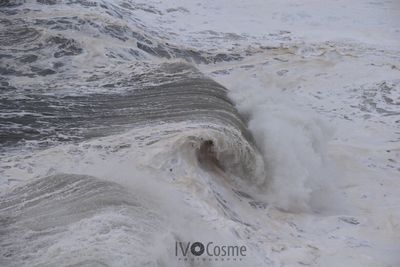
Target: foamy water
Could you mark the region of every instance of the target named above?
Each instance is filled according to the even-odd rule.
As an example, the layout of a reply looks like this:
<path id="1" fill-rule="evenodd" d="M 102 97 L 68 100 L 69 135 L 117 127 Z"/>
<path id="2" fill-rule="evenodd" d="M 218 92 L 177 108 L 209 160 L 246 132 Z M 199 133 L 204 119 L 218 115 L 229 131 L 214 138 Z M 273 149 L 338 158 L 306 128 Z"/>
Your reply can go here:
<path id="1" fill-rule="evenodd" d="M 400 85 L 399 75 L 400 7 L 396 2 L 331 1 L 326 3 L 283 1 L 172 1 L 11 1 L 1 4 L 0 53 L 1 116 L 0 207 L 0 266 L 388 266 L 400 265 L 399 147 Z M 197 242 L 246 247 L 246 255 L 241 257 L 177 255 L 177 243 Z"/>

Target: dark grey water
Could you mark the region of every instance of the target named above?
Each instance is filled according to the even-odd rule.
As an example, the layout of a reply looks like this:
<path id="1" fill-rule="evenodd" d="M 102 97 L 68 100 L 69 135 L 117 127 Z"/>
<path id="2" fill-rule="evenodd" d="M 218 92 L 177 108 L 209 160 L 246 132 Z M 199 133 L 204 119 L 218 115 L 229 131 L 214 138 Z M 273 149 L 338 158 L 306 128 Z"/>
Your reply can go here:
<path id="1" fill-rule="evenodd" d="M 2 126 L 0 134 L 3 146 L 10 146 L 15 145 L 25 140 L 34 140 L 44 144 L 53 141 L 65 141 L 107 135 L 142 125 L 163 122 L 175 122 L 188 120 L 192 122 L 209 120 L 237 128 L 247 135 L 243 122 L 226 94 L 226 89 L 212 80 L 202 76 L 198 71 L 188 65 L 180 63 L 170 64 L 166 63 L 139 76 L 133 73 L 128 77 L 117 78 L 108 87 L 125 87 L 125 91 L 119 92 L 109 91 L 105 93 L 85 93 L 81 95 L 57 95 L 57 90 L 65 90 L 65 88 L 48 89 L 45 93 L 37 93 L 32 90 L 24 94 L 14 89 L 9 91 L 5 97 L 1 99 L 2 108 L 2 117 L 0 121 Z M 88 81 L 86 86 L 95 89 Z M 41 86 L 40 79 L 36 79 L 39 83 L 37 87 Z"/>
<path id="2" fill-rule="evenodd" d="M 59 141 L 68 141 L 91 137 L 102 136 L 132 128 L 136 123 L 152 123 L 156 121 L 191 120 L 219 120 L 239 128 L 246 134 L 242 122 L 226 94 L 226 89 L 202 75 L 192 67 L 184 63 L 154 63 L 154 57 L 180 59 L 191 62 L 212 62 L 223 60 L 237 59 L 238 55 L 211 54 L 201 51 L 191 51 L 171 46 L 129 13 L 130 8 L 139 8 L 128 2 L 48 1 L 3 1 L 0 12 L 2 13 L 0 32 L 0 83 L 1 87 L 0 112 L 0 141 L 2 150 L 29 142 L 45 147 Z M 111 23 L 110 18 L 125 22 L 125 24 Z M 69 16 L 60 16 L 60 12 Z"/>
<path id="3" fill-rule="evenodd" d="M 112 246 L 112 242 L 105 240 L 106 235 L 118 237 L 122 235 L 133 236 L 130 240 L 130 247 L 138 256 L 144 253 L 145 244 L 149 242 L 152 235 L 162 229 L 160 220 L 157 215 L 148 210 L 142 202 L 121 186 L 114 183 L 102 181 L 93 177 L 73 175 L 58 175 L 41 178 L 15 189 L 0 197 L 0 232 L 1 238 L 0 243 L 1 251 L 0 262 L 2 266 L 70 266 L 75 263 L 81 266 L 104 266 L 105 259 L 110 255 L 103 255 L 108 246 Z M 75 252 L 77 248 L 85 249 L 84 253 L 78 253 L 73 256 L 67 240 L 78 238 L 80 234 L 82 240 L 73 244 Z M 102 226 L 87 235 L 96 227 L 96 223 Z M 52 248 L 56 250 L 58 246 L 60 251 L 51 253 Z M 49 257 L 41 258 L 45 253 L 49 253 Z M 96 241 L 96 236 L 101 239 Z M 76 228 L 71 230 L 71 226 Z"/>

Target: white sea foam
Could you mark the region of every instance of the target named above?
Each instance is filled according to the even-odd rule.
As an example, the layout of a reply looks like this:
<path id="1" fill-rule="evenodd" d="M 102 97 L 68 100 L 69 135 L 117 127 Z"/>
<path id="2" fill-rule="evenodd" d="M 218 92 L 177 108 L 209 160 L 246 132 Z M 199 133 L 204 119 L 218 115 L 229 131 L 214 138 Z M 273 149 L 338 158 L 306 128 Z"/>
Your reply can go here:
<path id="1" fill-rule="evenodd" d="M 73 213 L 70 220 L 53 219 L 46 211 L 63 214 L 82 207 L 78 205 L 37 206 L 37 213 L 27 217 L 23 210 L 35 201 L 20 206 L 21 220 L 9 225 L 14 214 L 2 213 L 1 221 L 13 235 L 4 235 L 2 241 L 21 253 L 2 256 L 19 258 L 13 265 L 44 265 L 49 263 L 104 264 L 119 266 L 134 264 L 153 266 L 187 266 L 195 263 L 178 261 L 174 255 L 175 241 L 210 241 L 247 246 L 250 255 L 241 262 L 200 262 L 199 266 L 305 266 L 397 266 L 399 262 L 399 164 L 400 160 L 398 124 L 399 26 L 397 13 L 399 5 L 394 2 L 377 1 L 373 2 L 340 0 L 324 2 L 308 1 L 300 3 L 289 1 L 196 1 L 146 1 L 135 9 L 129 20 L 116 19 L 116 23 L 155 34 L 151 40 L 161 43 L 171 43 L 181 48 L 216 52 L 238 52 L 251 55 L 239 61 L 200 65 L 203 72 L 225 85 L 254 138 L 258 152 L 237 132 L 228 129 L 188 123 L 160 124 L 67 145 L 60 145 L 39 151 L 6 154 L 1 160 L 0 192 L 3 197 L 13 189 L 43 177 L 62 174 L 97 177 L 95 181 L 107 181 L 128 192 L 122 196 L 135 200 L 140 210 L 128 213 L 125 198 L 107 199 L 97 196 L 82 220 L 75 219 L 82 215 Z M 91 50 L 76 62 L 76 66 L 103 63 L 103 50 L 120 52 L 133 43 L 106 39 L 100 45 L 95 36 L 79 36 L 80 41 L 88 43 Z M 204 140 L 212 140 L 216 148 L 217 165 L 199 164 L 198 152 Z M 47 16 L 68 16 L 74 12 L 81 14 L 72 4 L 67 12 L 55 6 L 44 7 Z M 21 88 L 30 83 L 28 78 L 16 78 Z M 250 166 L 254 173 L 247 178 L 244 166 Z M 142 29 L 135 28 L 139 19 Z M 23 261 L 24 256 L 30 257 L 29 262 Z M 55 193 L 54 202 L 61 200 Z M 51 195 L 35 196 L 39 199 Z M 90 213 L 104 207 L 103 211 Z"/>

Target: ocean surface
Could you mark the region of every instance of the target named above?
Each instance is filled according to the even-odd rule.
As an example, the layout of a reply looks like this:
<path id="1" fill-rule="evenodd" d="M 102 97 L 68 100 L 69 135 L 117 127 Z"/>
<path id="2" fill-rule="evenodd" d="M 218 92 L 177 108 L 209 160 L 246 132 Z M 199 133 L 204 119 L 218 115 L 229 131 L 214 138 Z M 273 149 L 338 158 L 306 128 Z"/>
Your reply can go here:
<path id="1" fill-rule="evenodd" d="M 284 0 L 219 1 L 47 0 L 2 0 L 0 7 L 0 266 L 374 266 L 400 266 L 400 4 L 396 1 L 300 1 Z M 246 255 L 210 255 L 180 254 L 179 245 L 195 242 L 224 246 L 244 246 Z"/>

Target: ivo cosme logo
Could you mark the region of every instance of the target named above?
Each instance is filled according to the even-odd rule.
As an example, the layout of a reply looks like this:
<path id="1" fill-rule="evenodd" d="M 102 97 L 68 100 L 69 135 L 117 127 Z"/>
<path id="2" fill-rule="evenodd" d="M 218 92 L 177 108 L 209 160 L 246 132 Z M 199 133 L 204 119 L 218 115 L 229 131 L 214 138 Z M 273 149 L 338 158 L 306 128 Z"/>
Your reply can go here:
<path id="1" fill-rule="evenodd" d="M 242 246 L 234 245 L 217 244 L 213 242 L 202 243 L 202 242 L 197 241 L 195 242 L 175 242 L 175 256 L 178 257 L 178 260 L 189 261 L 242 261 L 245 256 L 246 258 L 247 247 L 243 245 Z"/>

